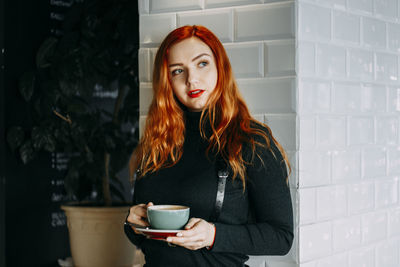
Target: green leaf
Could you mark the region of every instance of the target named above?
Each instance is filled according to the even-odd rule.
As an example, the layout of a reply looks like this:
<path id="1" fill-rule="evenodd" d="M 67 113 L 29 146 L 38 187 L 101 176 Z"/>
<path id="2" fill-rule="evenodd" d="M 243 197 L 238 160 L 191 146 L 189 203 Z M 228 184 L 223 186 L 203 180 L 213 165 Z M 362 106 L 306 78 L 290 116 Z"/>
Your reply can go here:
<path id="1" fill-rule="evenodd" d="M 58 42 L 57 38 L 53 37 L 49 37 L 42 43 L 37 53 L 36 58 L 36 64 L 38 68 L 44 68 L 50 66 L 50 62 L 49 61 L 54 52 L 56 46 Z"/>
<path id="2" fill-rule="evenodd" d="M 24 140 L 24 132 L 22 128 L 23 127 L 19 127 L 15 126 L 9 129 L 7 135 L 7 141 L 12 151 L 14 151 L 20 146 L 21 146 Z"/>
<path id="3" fill-rule="evenodd" d="M 53 136 L 48 130 L 44 128 L 34 127 L 32 131 L 32 138 L 33 146 L 36 150 L 40 150 L 43 149 L 49 152 L 54 152 L 56 147 L 56 143 Z"/>
<path id="4" fill-rule="evenodd" d="M 23 74 L 21 78 L 19 80 L 19 90 L 21 94 L 26 102 L 30 101 L 31 98 L 33 94 L 35 84 L 36 76 L 34 72 L 30 71 Z"/>
<path id="5" fill-rule="evenodd" d="M 34 149 L 30 140 L 28 140 L 21 146 L 19 151 L 21 159 L 22 160 L 24 164 L 26 164 L 30 161 L 35 157 L 35 153 Z"/>

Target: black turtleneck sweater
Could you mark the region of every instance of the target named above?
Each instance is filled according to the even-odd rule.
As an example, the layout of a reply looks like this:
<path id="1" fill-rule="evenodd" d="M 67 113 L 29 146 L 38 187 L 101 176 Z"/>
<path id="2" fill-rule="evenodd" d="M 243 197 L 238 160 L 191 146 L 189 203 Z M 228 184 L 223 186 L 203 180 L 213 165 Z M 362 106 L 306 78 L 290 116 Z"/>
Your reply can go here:
<path id="1" fill-rule="evenodd" d="M 166 242 L 148 239 L 141 235 L 136 235 L 129 226 L 125 226 L 125 231 L 128 237 L 137 247 L 141 248 L 144 253 L 147 267 L 220 266 L 232 267 L 237 266 L 243 266 L 249 255 L 284 255 L 289 251 L 293 238 L 293 219 L 290 192 L 286 182 L 286 169 L 279 151 L 271 142 L 272 148 L 276 157 L 266 148 L 258 146 L 256 150 L 260 157 L 254 157 L 253 163 L 247 166 L 247 178 L 246 189 L 243 193 L 242 181 L 238 178 L 234 180 L 229 176 L 226 185 L 224 201 L 219 218 L 215 223 L 216 229 L 215 243 L 210 251 L 205 248 L 194 251 L 181 247 L 170 247 Z M 134 195 L 134 204 L 153 202 L 155 204 L 176 204 L 190 206 L 190 216 L 204 219 L 209 221 L 215 207 L 218 179 L 218 168 L 212 155 L 206 155 L 207 141 L 201 138 L 199 131 L 199 123 L 200 113 L 186 112 L 186 131 L 182 157 L 176 165 L 138 179 L 135 184 Z M 249 147 L 245 144 L 244 159 L 251 159 Z M 265 143 L 263 139 L 256 135 L 255 140 Z M 263 126 L 257 124 L 258 128 L 266 130 Z"/>

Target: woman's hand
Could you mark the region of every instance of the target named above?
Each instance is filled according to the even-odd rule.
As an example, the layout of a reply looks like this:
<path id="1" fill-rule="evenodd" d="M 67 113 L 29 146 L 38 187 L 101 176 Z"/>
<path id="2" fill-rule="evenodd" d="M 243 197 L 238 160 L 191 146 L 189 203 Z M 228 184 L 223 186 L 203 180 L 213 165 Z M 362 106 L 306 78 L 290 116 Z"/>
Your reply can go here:
<path id="1" fill-rule="evenodd" d="M 127 221 L 138 225 L 146 227 L 150 225 L 149 224 L 147 218 L 147 207 L 155 205 L 151 202 L 150 201 L 147 205 L 145 204 L 139 204 L 131 207 L 130 210 L 128 218 L 127 216 Z M 135 233 L 140 234 L 140 232 L 136 231 L 136 227 L 131 226 Z"/>
<path id="2" fill-rule="evenodd" d="M 208 247 L 213 245 L 215 234 L 215 226 L 202 219 L 196 218 L 191 218 L 185 227 L 185 230 L 178 232 L 175 237 L 168 237 L 166 240 L 167 242 L 184 247 L 191 250 L 195 250 L 200 249 L 204 247 Z"/>

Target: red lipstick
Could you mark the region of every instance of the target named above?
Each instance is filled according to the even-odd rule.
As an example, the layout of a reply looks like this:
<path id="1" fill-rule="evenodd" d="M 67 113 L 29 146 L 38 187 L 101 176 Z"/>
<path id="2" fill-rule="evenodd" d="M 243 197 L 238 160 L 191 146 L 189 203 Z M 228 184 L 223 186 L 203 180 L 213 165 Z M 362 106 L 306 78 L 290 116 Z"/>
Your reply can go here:
<path id="1" fill-rule="evenodd" d="M 195 90 L 191 90 L 188 92 L 188 96 L 192 98 L 196 98 L 202 95 L 205 90 L 199 89 L 193 89 Z"/>

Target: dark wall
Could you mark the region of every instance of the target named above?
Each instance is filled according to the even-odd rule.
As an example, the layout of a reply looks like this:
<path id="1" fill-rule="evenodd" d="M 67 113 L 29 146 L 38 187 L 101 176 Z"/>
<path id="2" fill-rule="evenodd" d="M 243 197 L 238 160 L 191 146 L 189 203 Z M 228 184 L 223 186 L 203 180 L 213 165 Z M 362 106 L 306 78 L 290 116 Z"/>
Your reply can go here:
<path id="1" fill-rule="evenodd" d="M 6 186 L 5 194 L 0 194 L 6 197 L 5 216 L 6 228 L 5 259 L 7 267 L 22 266 L 57 266 L 57 259 L 69 256 L 68 230 L 65 224 L 58 227 L 52 227 L 52 215 L 56 205 L 51 201 L 52 179 L 55 171 L 51 168 L 51 160 L 49 155 L 41 155 L 38 159 L 24 166 L 11 151 L 2 143 L 4 149 Z M 5 113 L 5 119 L 4 123 L 6 128 L 15 125 L 29 126 L 29 117 L 23 101 L 17 90 L 18 79 L 24 72 L 33 68 L 35 64 L 35 56 L 40 44 L 50 32 L 50 1 L 16 0 L 8 0 L 5 4 L 4 14 L 5 24 L 4 32 L 5 52 L 4 56 L 5 66 L 2 93 L 5 97 L 5 103 L 1 105 Z"/>
<path id="2" fill-rule="evenodd" d="M 57 28 L 60 23 L 56 14 L 61 14 L 73 0 L 0 0 L 0 49 L 4 47 L 5 52 L 0 54 L 0 67 L 4 65 L 0 70 L 0 267 L 18 267 L 23 266 L 46 267 L 58 266 L 57 261 L 70 256 L 68 233 L 64 213 L 60 210 L 60 206 L 63 202 L 63 178 L 65 171 L 57 161 L 58 156 L 44 153 L 28 164 L 24 166 L 17 156 L 8 148 L 5 138 L 6 129 L 16 125 L 28 128 L 31 123 L 26 104 L 18 92 L 18 80 L 24 72 L 34 69 L 35 63 L 35 55 L 42 41 L 51 34 L 57 34 Z"/>
<path id="3" fill-rule="evenodd" d="M 5 114 L 4 105 L 4 59 L 3 55 L 4 41 L 4 0 L 0 0 L 0 267 L 5 267 L 5 183 L 4 185 L 5 179 L 5 164 L 4 166 L 5 161 L 4 146 L 5 148 L 4 139 L 4 112 Z"/>

